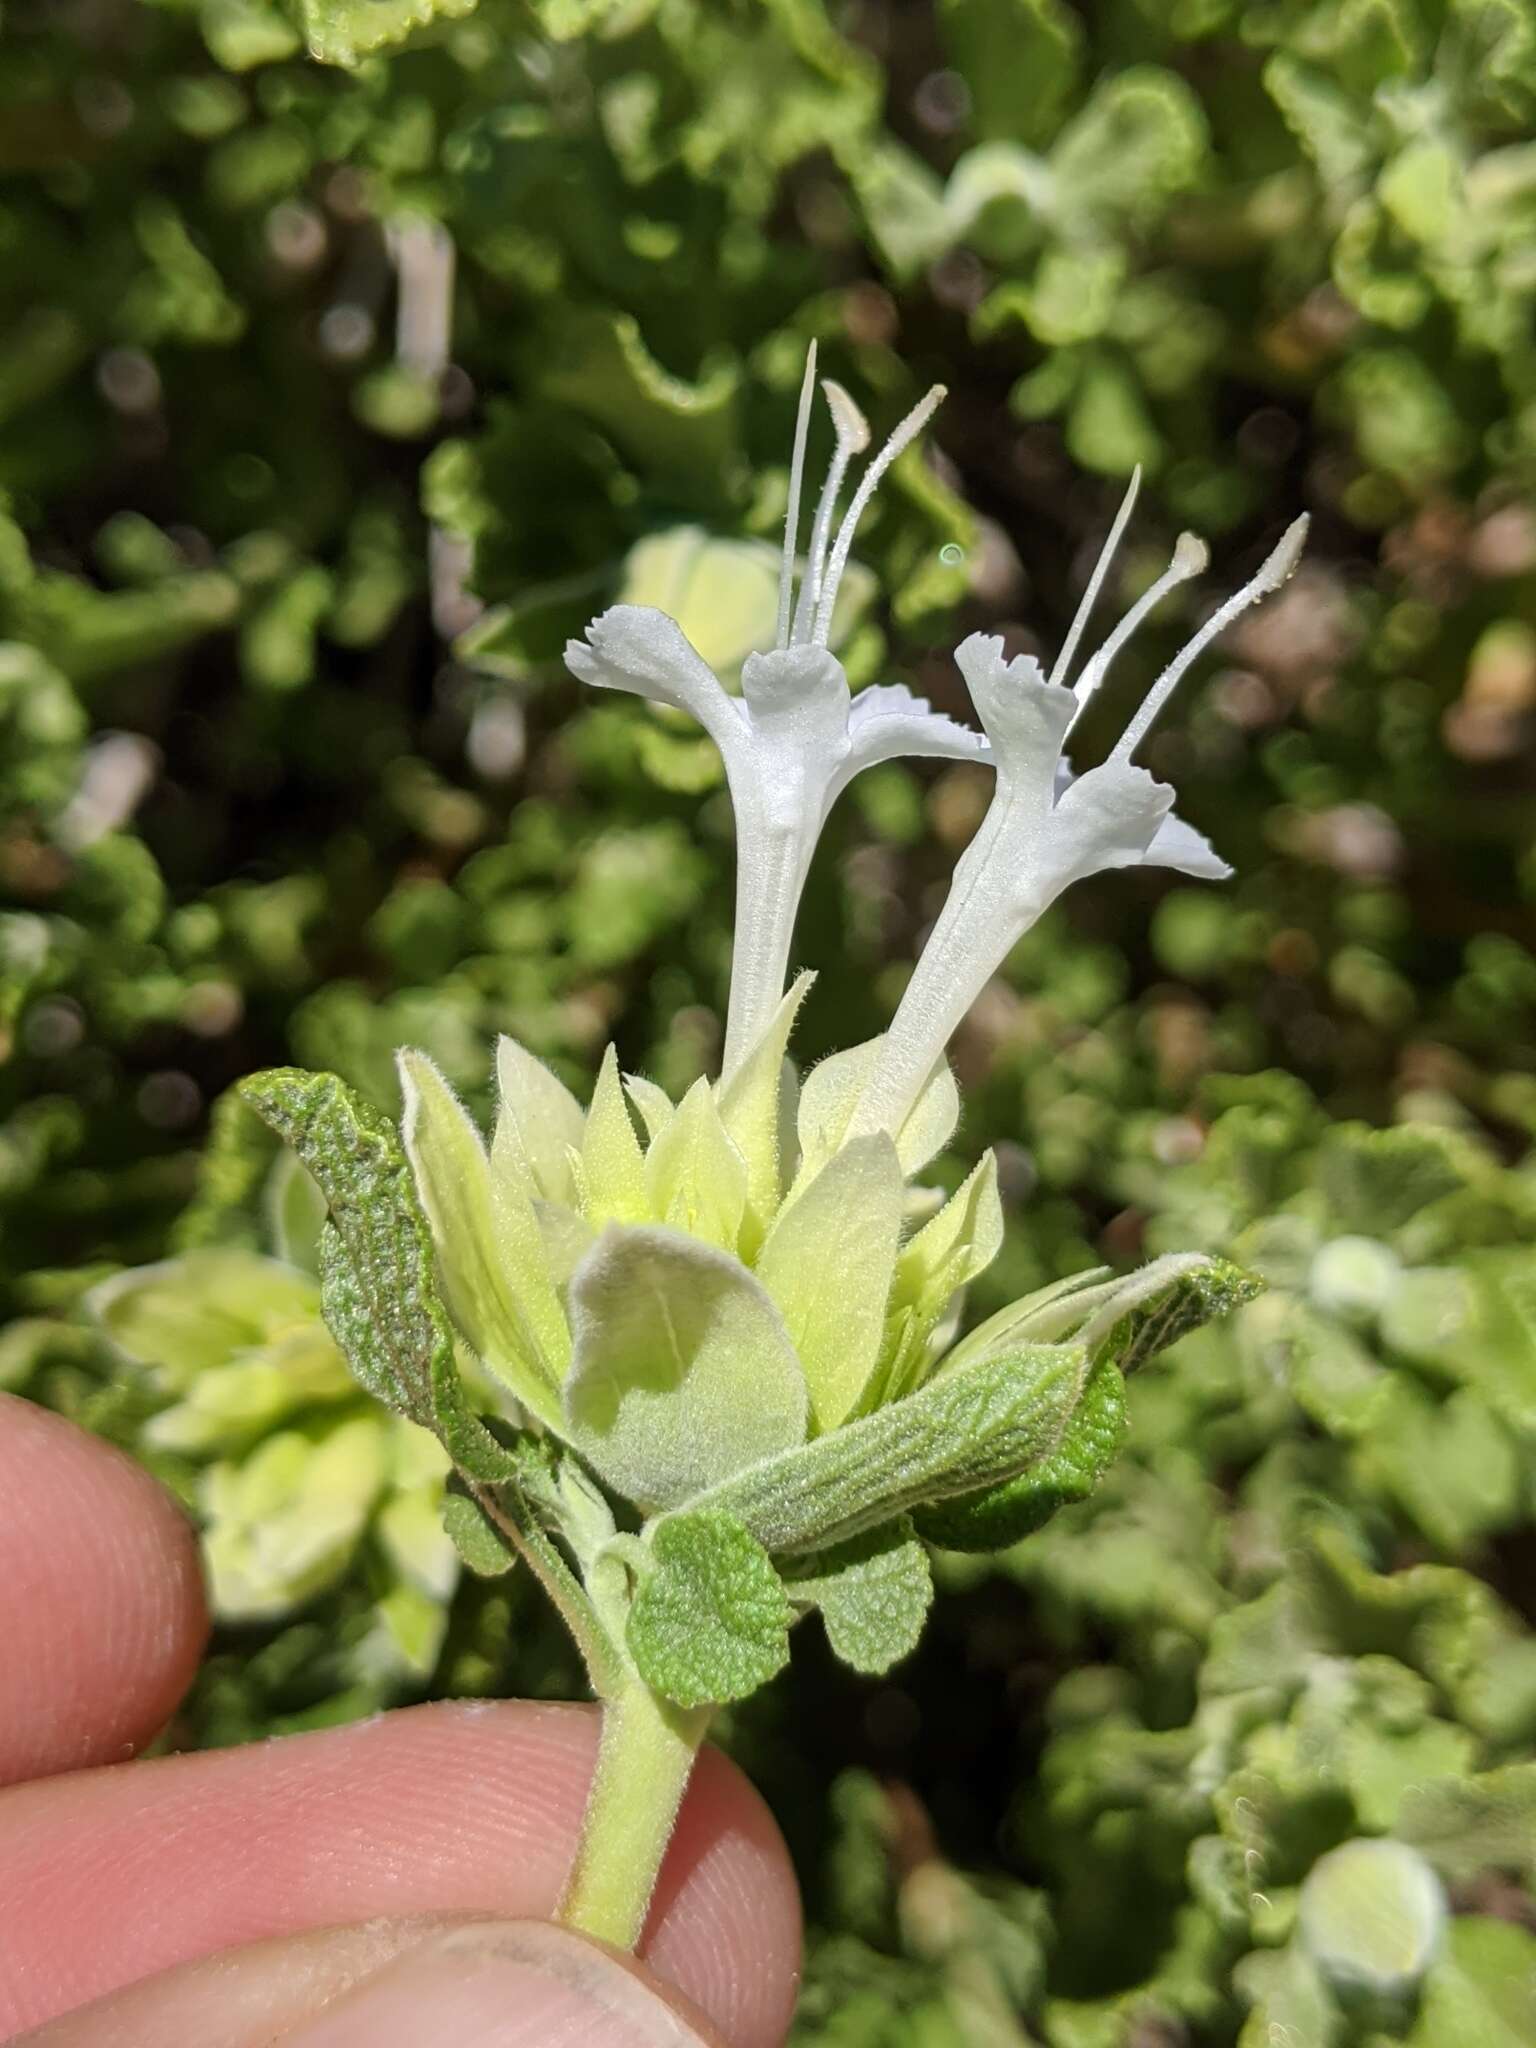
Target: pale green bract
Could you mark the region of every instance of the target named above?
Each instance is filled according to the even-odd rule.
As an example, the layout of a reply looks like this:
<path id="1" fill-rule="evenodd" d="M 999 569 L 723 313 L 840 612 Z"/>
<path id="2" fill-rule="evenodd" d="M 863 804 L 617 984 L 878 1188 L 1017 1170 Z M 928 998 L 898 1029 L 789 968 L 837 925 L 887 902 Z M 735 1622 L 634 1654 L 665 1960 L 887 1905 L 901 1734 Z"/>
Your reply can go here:
<path id="1" fill-rule="evenodd" d="M 723 681 L 668 613 L 632 601 L 611 606 L 566 653 L 578 678 L 687 714 L 717 746 L 737 819 L 737 913 L 721 1075 L 673 1099 L 650 1077 L 624 1075 L 610 1046 L 586 1107 L 524 1047 L 503 1039 L 488 1143 L 425 1054 L 402 1053 L 400 1135 L 331 1077 L 280 1071 L 244 1083 L 246 1097 L 309 1167 L 330 1208 L 319 1249 L 325 1314 L 357 1377 L 389 1405 L 436 1430 L 458 1469 L 447 1526 L 477 1574 L 527 1560 L 572 1628 L 609 1716 L 565 1918 L 588 1931 L 632 1942 L 707 1710 L 757 1689 L 786 1661 L 794 1622 L 818 1611 L 833 1649 L 861 1672 L 881 1673 L 914 1647 L 932 1594 L 924 1541 L 981 1549 L 1015 1541 L 1091 1487 L 1119 1444 L 1122 1370 L 1253 1290 L 1236 1271 L 1198 1256 L 1168 1258 L 1128 1278 L 1085 1275 L 1007 1310 L 949 1351 L 965 1290 L 996 1256 L 1005 1232 L 995 1162 L 987 1154 L 947 1202 L 914 1182 L 955 1133 L 962 1106 L 944 1049 L 966 1011 L 1022 933 L 1078 878 L 1145 862 L 1215 879 L 1228 870 L 1132 756 L 1182 674 L 1228 622 L 1287 578 L 1304 536 L 1298 521 L 1244 588 L 1214 611 L 1154 683 L 1106 761 L 1075 778 L 1062 750 L 1079 714 L 1142 619 L 1207 559 L 1193 536 L 1071 680 L 1080 641 L 1137 494 L 1134 480 L 1052 673 L 976 634 L 956 654 L 984 730 L 972 731 L 895 685 L 854 692 L 829 642 L 859 520 L 884 472 L 912 443 L 944 394 L 930 391 L 871 460 L 839 519 L 845 476 L 870 434 L 848 394 L 825 384 L 836 444 L 801 559 L 799 507 L 815 382 L 811 351 L 793 445 L 773 647 L 744 654 Z M 908 754 L 990 766 L 996 791 L 887 1032 L 797 1073 L 789 1043 L 813 977 L 788 978 L 797 911 L 818 837 L 836 798 L 863 769 Z M 501 1395 L 489 1416 L 462 1377 L 469 1357 Z"/>

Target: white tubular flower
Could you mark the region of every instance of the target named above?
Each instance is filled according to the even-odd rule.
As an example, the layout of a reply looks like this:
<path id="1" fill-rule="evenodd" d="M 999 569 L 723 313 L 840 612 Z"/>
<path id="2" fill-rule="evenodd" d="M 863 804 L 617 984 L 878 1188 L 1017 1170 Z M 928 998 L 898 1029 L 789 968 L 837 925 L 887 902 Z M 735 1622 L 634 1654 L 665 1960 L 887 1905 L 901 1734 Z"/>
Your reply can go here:
<path id="1" fill-rule="evenodd" d="M 1205 568 L 1208 550 L 1194 535 L 1181 536 L 1169 566 L 1085 665 L 1075 692 L 1063 681 L 1135 499 L 1139 478 L 1134 478 L 1050 680 L 1031 656 L 1004 660 L 1001 640 L 976 633 L 960 645 L 956 656 L 990 743 L 998 778 L 992 805 L 955 871 L 950 894 L 916 968 L 850 1124 L 849 1136 L 898 1129 L 951 1036 L 985 984 L 1018 940 L 1072 882 L 1105 869 L 1141 865 L 1166 866 L 1202 878 L 1221 879 L 1231 872 L 1202 836 L 1172 814 L 1173 791 L 1130 760 L 1189 665 L 1236 616 L 1286 581 L 1299 559 L 1308 521 L 1297 519 L 1251 581 L 1219 607 L 1155 680 L 1106 762 L 1075 779 L 1062 751 L 1067 736 L 1121 648 L 1161 597 Z"/>
<path id="2" fill-rule="evenodd" d="M 601 614 L 565 651 L 569 669 L 587 684 L 630 692 L 689 713 L 720 747 L 730 788 L 737 828 L 737 901 L 723 1078 L 728 1080 L 766 1030 L 784 992 L 797 909 L 816 842 L 837 796 L 861 770 L 903 754 L 985 759 L 988 743 L 898 685 L 851 694 L 843 667 L 827 646 L 837 594 L 860 519 L 884 473 L 931 416 L 944 392 L 936 386 L 899 426 L 868 466 L 834 537 L 831 524 L 849 460 L 868 445 L 868 429 L 850 398 L 834 383 L 823 386 L 838 439 L 815 519 L 797 601 L 794 586 L 805 452 L 815 380 L 813 344 L 802 389 L 792 460 L 780 588 L 778 645 L 744 661 L 741 699 L 732 697 L 672 619 L 653 607 L 618 605 Z"/>

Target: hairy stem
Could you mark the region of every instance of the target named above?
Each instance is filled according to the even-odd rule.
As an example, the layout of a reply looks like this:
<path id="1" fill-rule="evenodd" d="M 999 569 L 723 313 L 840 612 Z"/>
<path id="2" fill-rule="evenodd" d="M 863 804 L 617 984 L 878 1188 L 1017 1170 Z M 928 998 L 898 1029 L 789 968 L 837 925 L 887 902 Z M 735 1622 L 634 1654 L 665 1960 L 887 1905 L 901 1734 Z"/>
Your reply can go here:
<path id="1" fill-rule="evenodd" d="M 657 1876 L 710 1714 L 709 1708 L 681 1710 L 660 1699 L 639 1679 L 631 1676 L 604 1706 L 602 1733 L 576 1858 L 557 1917 L 562 1925 L 631 1950 L 641 1938 Z"/>

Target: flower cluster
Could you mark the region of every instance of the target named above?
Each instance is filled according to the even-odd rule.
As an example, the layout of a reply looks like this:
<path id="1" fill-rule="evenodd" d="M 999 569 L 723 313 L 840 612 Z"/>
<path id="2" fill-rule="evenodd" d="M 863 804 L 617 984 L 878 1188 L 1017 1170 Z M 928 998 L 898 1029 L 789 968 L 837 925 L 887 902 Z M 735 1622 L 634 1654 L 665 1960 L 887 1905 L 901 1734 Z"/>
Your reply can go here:
<path id="1" fill-rule="evenodd" d="M 870 445 L 866 423 L 840 386 L 824 386 L 836 444 L 800 557 L 800 501 L 816 380 L 812 353 L 798 409 L 773 647 L 746 656 L 734 696 L 665 612 L 615 604 L 566 650 L 577 677 L 691 714 L 719 747 L 737 819 L 737 917 L 722 1073 L 677 1100 L 606 1054 L 588 1107 L 510 1038 L 499 1046 L 499 1110 L 489 1146 L 426 1056 L 402 1053 L 400 1136 L 330 1077 L 277 1072 L 243 1084 L 247 1098 L 301 1155 L 330 1205 L 319 1258 L 325 1316 L 356 1376 L 395 1408 L 438 1432 L 458 1471 L 447 1525 L 476 1571 L 527 1559 L 574 1630 L 609 1717 L 566 1919 L 615 1940 L 633 1941 L 704 1716 L 766 1682 L 787 1658 L 790 1624 L 816 1610 L 837 1653 L 861 1671 L 883 1671 L 914 1647 L 932 1592 L 923 1539 L 984 1549 L 1015 1540 L 1092 1485 L 1119 1441 L 1122 1372 L 1244 1293 L 1244 1278 L 1212 1261 L 1174 1255 L 1126 1279 L 1081 1274 L 1003 1311 L 951 1349 L 960 1295 L 1000 1248 L 1003 1224 L 991 1154 L 942 1206 L 908 1186 L 952 1136 L 960 1106 L 944 1048 L 984 983 L 1028 926 L 1074 881 L 1104 869 L 1153 862 L 1205 877 L 1227 870 L 1133 756 L 1182 675 L 1225 624 L 1289 575 L 1304 535 L 1298 521 L 1244 589 L 1216 610 L 1153 684 L 1106 761 L 1075 778 L 1063 752 L 1079 714 L 1150 609 L 1205 565 L 1202 544 L 1183 536 L 1168 568 L 1070 680 L 1083 635 L 1135 501 L 1133 482 L 1053 672 L 978 633 L 956 650 L 982 729 L 971 731 L 897 685 L 854 692 L 827 642 L 859 523 L 880 481 L 943 397 L 932 390 L 870 459 L 839 518 L 850 463 Z M 788 1043 L 811 976 L 787 984 L 797 911 L 818 836 L 838 795 L 863 768 L 903 755 L 987 764 L 995 793 L 887 1032 L 797 1075 Z M 477 1414 L 486 1385 L 504 1391 L 500 1414 Z"/>

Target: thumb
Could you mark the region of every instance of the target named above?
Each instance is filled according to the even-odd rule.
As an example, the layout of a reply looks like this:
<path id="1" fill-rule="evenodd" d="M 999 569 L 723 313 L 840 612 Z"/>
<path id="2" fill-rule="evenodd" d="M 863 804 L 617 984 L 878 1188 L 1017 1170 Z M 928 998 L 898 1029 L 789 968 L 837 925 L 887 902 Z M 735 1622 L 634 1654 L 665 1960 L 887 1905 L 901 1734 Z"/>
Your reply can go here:
<path id="1" fill-rule="evenodd" d="M 148 2048 L 155 2042 L 196 2040 L 202 2048 L 267 2048 L 279 2037 L 284 2048 L 419 2048 L 424 2041 L 452 2041 L 456 2048 L 548 2048 L 556 2041 L 588 2048 L 726 2048 L 721 2038 L 682 1994 L 660 1982 L 635 1960 L 563 1929 L 539 1922 L 433 1920 L 377 1923 L 264 1943 L 210 1957 L 118 1993 L 19 2038 L 13 2048 Z"/>

